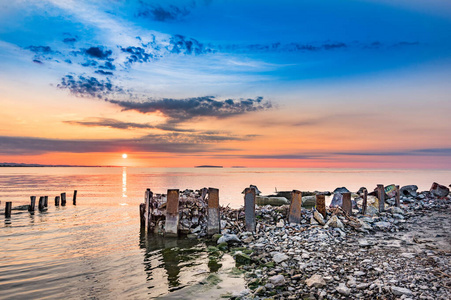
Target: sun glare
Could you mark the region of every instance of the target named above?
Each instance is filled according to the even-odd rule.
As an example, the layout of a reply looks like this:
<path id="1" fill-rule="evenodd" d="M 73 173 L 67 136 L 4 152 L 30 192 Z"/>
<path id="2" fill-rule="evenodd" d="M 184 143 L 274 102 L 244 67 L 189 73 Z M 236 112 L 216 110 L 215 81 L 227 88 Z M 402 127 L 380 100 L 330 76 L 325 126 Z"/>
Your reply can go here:
<path id="1" fill-rule="evenodd" d="M 124 158 L 124 159 L 128 157 L 128 155 L 124 153 L 123 155 L 122 153 L 122 158 Z"/>

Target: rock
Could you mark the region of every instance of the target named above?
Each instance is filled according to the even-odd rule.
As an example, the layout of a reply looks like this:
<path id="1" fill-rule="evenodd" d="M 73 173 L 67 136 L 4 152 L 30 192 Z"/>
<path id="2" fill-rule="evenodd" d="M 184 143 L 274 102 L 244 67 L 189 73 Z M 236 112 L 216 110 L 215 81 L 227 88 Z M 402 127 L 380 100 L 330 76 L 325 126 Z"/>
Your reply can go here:
<path id="1" fill-rule="evenodd" d="M 344 226 L 342 222 L 340 221 L 336 215 L 333 215 L 326 224 L 326 226 L 330 227 L 339 228 L 344 228 Z"/>
<path id="2" fill-rule="evenodd" d="M 339 194 L 346 193 L 350 193 L 350 191 L 345 187 L 338 187 L 340 188 L 336 188 L 333 192 L 334 194 L 337 193 L 341 193 Z"/>
<path id="3" fill-rule="evenodd" d="M 302 199 L 302 206 L 305 207 L 312 207 L 316 205 L 316 196 L 303 196 Z"/>
<path id="4" fill-rule="evenodd" d="M 362 219 L 358 219 L 358 220 L 361 225 L 361 229 L 366 230 L 371 230 L 372 228 L 372 226 L 367 223 L 363 220 Z"/>
<path id="5" fill-rule="evenodd" d="M 340 283 L 336 289 L 338 293 L 339 293 L 346 296 L 350 295 L 351 290 L 344 284 L 346 283 Z"/>
<path id="6" fill-rule="evenodd" d="M 325 225 L 325 221 L 323 215 L 316 210 L 315 209 L 313 215 L 314 219 L 320 224 L 323 225 Z"/>
<path id="7" fill-rule="evenodd" d="M 366 213 L 366 215 L 372 216 L 377 215 L 379 211 L 378 210 L 378 209 L 373 206 L 367 206 Z"/>
<path id="8" fill-rule="evenodd" d="M 358 243 L 360 247 L 369 247 L 374 245 L 374 243 L 367 241 L 369 240 L 364 239 L 360 239 L 359 241 L 358 239 Z"/>
<path id="9" fill-rule="evenodd" d="M 342 194 L 339 193 L 335 193 L 331 202 L 330 207 L 342 207 L 343 203 Z"/>
<path id="10" fill-rule="evenodd" d="M 247 265 L 252 263 L 252 259 L 249 256 L 249 255 L 239 252 L 238 251 L 235 255 L 235 260 L 237 265 Z"/>
<path id="11" fill-rule="evenodd" d="M 211 238 L 211 239 L 213 242 L 217 242 L 217 240 L 223 235 L 221 234 L 214 234 Z"/>
<path id="12" fill-rule="evenodd" d="M 392 226 L 392 224 L 388 222 L 384 221 L 380 221 L 375 223 L 374 224 L 374 225 L 377 229 L 387 231 L 385 230 L 389 230 Z"/>
<path id="13" fill-rule="evenodd" d="M 399 287 L 393 286 L 391 288 L 392 293 L 397 296 L 408 295 L 408 296 L 412 295 L 412 291 L 406 288 Z"/>
<path id="14" fill-rule="evenodd" d="M 283 219 L 280 219 L 278 223 L 277 221 L 276 227 L 279 228 L 285 227 L 283 226 L 285 225 Z"/>
<path id="15" fill-rule="evenodd" d="M 283 262 L 284 261 L 290 258 L 289 257 L 289 256 L 283 253 L 278 252 L 274 252 L 272 253 L 271 253 L 273 261 L 277 263 Z"/>
<path id="16" fill-rule="evenodd" d="M 385 193 L 388 197 L 389 198 L 395 197 L 397 190 L 395 185 L 393 184 L 386 186 L 385 189 Z"/>
<path id="17" fill-rule="evenodd" d="M 379 208 L 379 200 L 376 196 L 370 195 L 368 195 L 367 198 L 367 208 L 371 206 L 377 209 Z"/>
<path id="18" fill-rule="evenodd" d="M 268 282 L 274 285 L 275 286 L 280 286 L 285 284 L 285 279 L 283 275 L 275 275 L 273 276 L 268 278 Z"/>
<path id="19" fill-rule="evenodd" d="M 309 278 L 310 279 L 305 280 L 306 285 L 309 287 L 313 287 L 320 288 L 326 285 L 326 283 L 322 276 L 317 274 L 316 274 Z"/>
<path id="20" fill-rule="evenodd" d="M 414 185 L 408 185 L 400 188 L 400 194 L 406 196 L 416 197 L 417 195 L 418 186 Z"/>
<path id="21" fill-rule="evenodd" d="M 398 207 L 391 207 L 386 210 L 390 212 L 393 214 L 398 214 L 403 215 L 405 214 L 404 210 Z"/>
<path id="22" fill-rule="evenodd" d="M 434 182 L 431 187 L 430 191 L 433 195 L 437 197 L 442 198 L 446 197 L 449 193 L 449 188 L 445 186 L 439 184 L 435 182 Z"/>
<path id="23" fill-rule="evenodd" d="M 315 219 L 313 215 L 312 215 L 310 219 L 310 224 L 313 225 L 319 225 L 319 224 L 316 219 Z"/>
<path id="24" fill-rule="evenodd" d="M 255 290 L 255 294 L 258 295 L 264 294 L 266 292 L 266 288 L 264 286 L 260 286 Z"/>
<path id="25" fill-rule="evenodd" d="M 290 204 L 290 202 L 287 198 L 283 197 L 263 196 L 256 196 L 256 204 L 262 206 L 270 205 L 273 206 L 279 206 L 283 205 Z"/>
<path id="26" fill-rule="evenodd" d="M 225 243 L 229 244 L 236 243 L 241 243 L 240 239 L 234 234 L 224 234 L 217 240 L 217 244 Z"/>

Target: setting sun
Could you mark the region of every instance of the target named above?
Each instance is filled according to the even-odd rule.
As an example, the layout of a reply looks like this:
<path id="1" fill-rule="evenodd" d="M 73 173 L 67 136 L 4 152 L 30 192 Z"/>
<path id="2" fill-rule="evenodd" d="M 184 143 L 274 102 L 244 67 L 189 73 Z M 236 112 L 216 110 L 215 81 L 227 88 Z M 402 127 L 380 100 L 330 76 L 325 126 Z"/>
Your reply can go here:
<path id="1" fill-rule="evenodd" d="M 123 155 L 122 153 L 122 158 L 126 159 L 128 156 L 128 155 L 124 153 Z"/>

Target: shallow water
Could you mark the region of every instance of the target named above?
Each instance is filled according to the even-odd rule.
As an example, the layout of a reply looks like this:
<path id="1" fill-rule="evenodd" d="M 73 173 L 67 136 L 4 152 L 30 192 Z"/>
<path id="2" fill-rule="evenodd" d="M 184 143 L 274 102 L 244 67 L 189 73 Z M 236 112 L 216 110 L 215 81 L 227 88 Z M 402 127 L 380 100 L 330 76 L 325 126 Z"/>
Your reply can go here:
<path id="1" fill-rule="evenodd" d="M 355 192 L 361 186 L 373 187 L 377 184 L 417 184 L 421 190 L 428 189 L 433 181 L 448 185 L 451 177 L 451 171 L 423 170 L 404 170 L 386 171 L 382 170 L 246 169 L 154 169 L 128 168 L 0 168 L 0 198 L 2 210 L 6 201 L 13 201 L 13 207 L 29 203 L 29 196 L 49 195 L 49 209 L 45 213 L 36 211 L 33 216 L 27 211 L 13 210 L 11 220 L 0 218 L 0 299 L 59 298 L 119 298 L 146 299 L 156 297 L 168 297 L 174 299 L 218 298 L 222 294 L 244 288 L 242 278 L 229 277 L 233 262 L 232 258 L 226 255 L 219 261 L 221 268 L 209 266 L 206 245 L 200 241 L 165 239 L 147 235 L 140 231 L 138 204 L 142 202 L 145 189 L 150 188 L 157 193 L 165 193 L 168 188 L 188 188 L 215 187 L 220 189 L 220 203 L 238 207 L 243 203 L 242 190 L 250 184 L 256 184 L 263 193 L 272 193 L 275 187 L 279 190 L 332 190 L 341 185 Z M 54 207 L 53 198 L 63 192 L 68 192 L 67 207 Z M 213 286 L 203 281 L 212 273 L 218 275 L 221 283 Z M 77 206 L 72 206 L 72 191 L 78 189 Z"/>

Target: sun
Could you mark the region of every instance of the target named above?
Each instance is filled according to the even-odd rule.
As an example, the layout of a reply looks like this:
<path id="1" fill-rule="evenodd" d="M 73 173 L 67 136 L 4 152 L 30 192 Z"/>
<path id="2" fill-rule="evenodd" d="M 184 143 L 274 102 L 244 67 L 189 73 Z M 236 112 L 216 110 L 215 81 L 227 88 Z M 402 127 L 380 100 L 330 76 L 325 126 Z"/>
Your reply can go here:
<path id="1" fill-rule="evenodd" d="M 125 152 L 123 155 L 122 153 L 122 158 L 126 159 L 128 156 Z"/>

